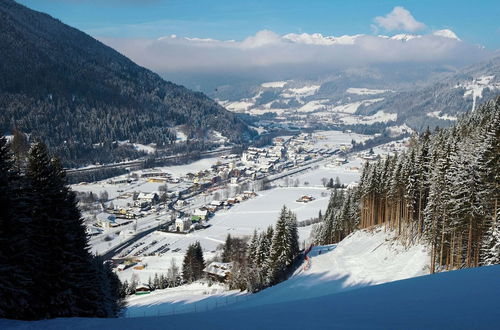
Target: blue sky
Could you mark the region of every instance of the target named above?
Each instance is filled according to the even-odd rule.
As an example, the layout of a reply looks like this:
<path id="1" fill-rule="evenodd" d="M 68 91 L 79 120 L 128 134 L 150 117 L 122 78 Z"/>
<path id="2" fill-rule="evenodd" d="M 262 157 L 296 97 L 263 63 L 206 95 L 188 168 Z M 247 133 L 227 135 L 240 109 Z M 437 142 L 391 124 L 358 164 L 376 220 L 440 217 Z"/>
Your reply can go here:
<path id="1" fill-rule="evenodd" d="M 190 0 L 17 0 L 31 8 L 48 13 L 66 23 L 97 37 L 130 38 L 155 38 L 173 34 L 184 37 L 212 38 L 222 40 L 232 39 L 241 40 L 261 30 L 270 30 L 280 34 L 308 32 L 313 33 L 319 32 L 325 35 L 364 34 L 382 33 L 392 35 L 402 31 L 397 29 L 388 31 L 374 22 L 375 17 L 387 15 L 395 6 L 402 6 L 412 14 L 416 21 L 421 22 L 425 27 L 413 32 L 424 33 L 441 29 L 451 29 L 463 40 L 473 44 L 480 44 L 492 50 L 500 48 L 500 1 L 496 0 L 467 1 L 455 0 L 384 1 L 380 0 L 349 1 L 325 0 L 310 1 L 288 0 L 284 1 L 260 0 L 245 1 L 227 0 L 196 1 Z"/>

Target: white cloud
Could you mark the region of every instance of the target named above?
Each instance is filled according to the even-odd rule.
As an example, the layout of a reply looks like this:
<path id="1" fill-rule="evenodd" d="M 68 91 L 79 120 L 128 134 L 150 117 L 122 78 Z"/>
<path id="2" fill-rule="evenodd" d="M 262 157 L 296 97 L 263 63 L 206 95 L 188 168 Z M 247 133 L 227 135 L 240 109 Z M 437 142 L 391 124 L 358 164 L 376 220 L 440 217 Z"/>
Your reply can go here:
<path id="1" fill-rule="evenodd" d="M 400 6 L 397 6 L 389 13 L 385 16 L 379 16 L 374 19 L 378 26 L 383 28 L 388 31 L 392 31 L 396 30 L 401 31 L 408 31 L 412 32 L 424 29 L 426 25 L 416 20 L 409 11 L 404 8 Z"/>
<path id="2" fill-rule="evenodd" d="M 190 77 L 195 80 L 202 76 L 227 81 L 232 77 L 239 79 L 256 79 L 261 81 L 287 79 L 296 75 L 317 75 L 364 66 L 402 63 L 425 64 L 468 64 L 488 55 L 488 50 L 459 40 L 452 31 L 444 31 L 423 35 L 397 35 L 393 37 L 383 36 L 361 35 L 335 37 L 318 34 L 288 34 L 281 36 L 272 31 L 264 30 L 246 38 L 242 41 L 189 38 L 169 36 L 157 39 L 100 39 L 105 43 L 121 52 L 139 64 L 155 71 L 168 79 L 174 79 Z"/>

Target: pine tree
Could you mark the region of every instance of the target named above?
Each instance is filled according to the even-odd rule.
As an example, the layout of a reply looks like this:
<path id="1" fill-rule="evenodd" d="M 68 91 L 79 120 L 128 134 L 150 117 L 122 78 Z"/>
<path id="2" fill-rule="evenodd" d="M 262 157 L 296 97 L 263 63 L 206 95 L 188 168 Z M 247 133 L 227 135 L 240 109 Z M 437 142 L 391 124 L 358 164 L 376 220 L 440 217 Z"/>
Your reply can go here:
<path id="1" fill-rule="evenodd" d="M 230 262 L 231 258 L 231 256 L 233 253 L 233 248 L 232 239 L 229 233 L 226 238 L 222 255 L 222 262 Z"/>
<path id="2" fill-rule="evenodd" d="M 187 250 L 184 258 L 183 265 L 182 275 L 185 282 L 190 283 L 199 279 L 203 276 L 204 263 L 203 252 L 200 244 L 201 243 L 197 242 L 190 245 Z"/>
<path id="3" fill-rule="evenodd" d="M 31 276 L 33 272 L 31 259 L 27 257 L 31 250 L 28 227 L 30 220 L 26 207 L 29 201 L 23 194 L 26 190 L 26 182 L 20 177 L 19 173 L 14 167 L 14 160 L 5 138 L 1 137 L 0 142 L 0 298 L 0 317 L 13 318 L 26 318 L 31 312 L 31 297 L 28 288 L 31 284 Z"/>
<path id="4" fill-rule="evenodd" d="M 481 265 L 491 265 L 500 264 L 500 219 L 497 219 L 488 230 L 485 235 L 481 246 Z M 500 218 L 500 215 L 497 215 L 497 218 Z"/>
<path id="5" fill-rule="evenodd" d="M 248 246 L 247 256 L 249 265 L 256 265 L 257 254 L 258 250 L 259 238 L 256 230 L 255 229 L 251 240 L 249 245 Z"/>
<path id="6" fill-rule="evenodd" d="M 272 241 L 269 259 L 267 281 L 271 285 L 278 283 L 285 278 L 286 269 L 292 262 L 291 258 L 292 240 L 291 232 L 289 228 L 289 213 L 287 208 L 283 205 L 280 215 L 276 224 Z"/>

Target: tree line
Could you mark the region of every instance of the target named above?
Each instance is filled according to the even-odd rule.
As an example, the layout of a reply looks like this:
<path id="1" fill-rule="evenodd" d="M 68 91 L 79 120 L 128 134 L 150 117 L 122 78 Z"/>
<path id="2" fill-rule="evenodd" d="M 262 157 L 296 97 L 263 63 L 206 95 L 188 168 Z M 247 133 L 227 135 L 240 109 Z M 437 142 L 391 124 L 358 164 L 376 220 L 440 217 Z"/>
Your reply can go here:
<path id="1" fill-rule="evenodd" d="M 317 229 L 315 237 L 318 243 L 325 244 L 337 242 L 356 229 L 382 224 L 394 230 L 402 241 L 408 245 L 422 239 L 429 243 L 431 248 L 431 272 L 500 263 L 500 98 L 485 104 L 474 112 L 461 118 L 455 125 L 446 129 L 437 129 L 432 133 L 428 130 L 411 138 L 407 152 L 393 155 L 374 163 L 365 163 L 358 188 L 341 193 L 334 191 L 323 224 Z"/>
<path id="2" fill-rule="evenodd" d="M 31 320 L 61 317 L 113 317 L 119 314 L 123 306 L 120 296 L 120 282 L 109 266 L 99 258 L 90 253 L 88 239 L 81 215 L 74 194 L 66 184 L 64 171 L 58 159 L 51 157 L 44 144 L 40 142 L 34 143 L 28 153 L 26 161 L 19 167 L 5 138 L 0 138 L 0 297 L 0 317 L 7 318 Z"/>

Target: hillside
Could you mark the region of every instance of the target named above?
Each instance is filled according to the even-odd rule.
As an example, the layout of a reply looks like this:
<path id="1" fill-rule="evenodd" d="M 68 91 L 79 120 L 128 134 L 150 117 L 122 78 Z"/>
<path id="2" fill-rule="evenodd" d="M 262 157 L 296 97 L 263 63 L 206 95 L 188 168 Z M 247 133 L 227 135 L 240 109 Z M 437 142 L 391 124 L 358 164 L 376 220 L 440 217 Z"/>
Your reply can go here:
<path id="1" fill-rule="evenodd" d="M 371 230 L 359 230 L 347 237 L 337 245 L 315 246 L 309 254 L 310 263 L 304 262 L 289 279 L 276 285 L 251 295 L 230 291 L 219 290 L 218 286 L 208 287 L 199 283 L 195 283 L 176 288 L 157 290 L 146 296 L 131 296 L 128 300 L 128 306 L 125 313 L 128 317 L 163 315 L 177 314 L 216 308 L 216 305 L 225 305 L 229 303 L 236 307 L 248 307 L 317 297 L 399 280 L 429 274 L 429 248 L 422 244 L 416 244 L 408 248 L 404 247 L 401 242 L 395 239 L 395 232 L 385 231 L 382 226 Z M 203 294 L 203 292 L 218 292 L 215 294 Z"/>
<path id="2" fill-rule="evenodd" d="M 110 161 L 110 153 L 116 159 L 135 156 L 111 143 L 124 140 L 144 144 L 155 143 L 160 146 L 173 144 L 176 140 L 176 132 L 172 127 L 186 124 L 185 133 L 193 140 L 203 141 L 211 129 L 235 142 L 241 142 L 254 134 L 235 116 L 201 93 L 193 92 L 181 86 L 165 81 L 154 73 L 137 65 L 119 53 L 82 32 L 70 27 L 47 15 L 29 9 L 11 0 L 2 0 L 0 4 L 0 48 L 2 52 L 0 69 L 0 134 L 11 134 L 14 126 L 33 136 L 40 137 L 68 163 L 81 164 L 98 161 Z"/>
<path id="3" fill-rule="evenodd" d="M 338 245 L 322 246 L 315 246 L 309 255 L 310 263 L 308 268 L 307 262 L 295 272 L 293 276 L 286 281 L 251 296 L 241 306 L 252 306 L 317 297 L 337 293 L 354 289 L 428 274 L 429 251 L 425 245 L 419 243 L 406 249 L 401 243 L 395 239 L 393 232 L 386 232 L 382 226 L 371 230 L 358 230 L 343 240 Z"/>
<path id="4" fill-rule="evenodd" d="M 448 66 L 421 66 L 402 64 L 375 65 L 342 71 L 335 75 L 306 79 L 296 78 L 259 84 L 240 84 L 233 86 L 219 86 L 211 95 L 230 111 L 260 116 L 264 119 L 288 125 L 308 127 L 323 126 L 351 128 L 361 132 L 382 132 L 386 126 L 416 130 L 438 126 L 443 127 L 450 126 L 459 115 L 478 107 L 479 104 L 491 99 L 500 93 L 500 57 L 497 56 L 483 62 L 464 68 L 455 68 Z"/>
<path id="5" fill-rule="evenodd" d="M 204 329 L 227 329 L 231 328 L 246 329 L 330 329 L 334 328 L 347 329 L 369 328 L 374 329 L 472 329 L 490 329 L 495 327 L 500 321 L 497 309 L 497 299 L 500 292 L 500 266 L 497 265 L 425 276 L 314 298 L 244 308 L 236 307 L 206 312 L 155 317 L 106 319 L 57 319 L 33 322 L 27 322 L 0 320 L 3 329 L 82 329 L 95 328 L 118 329 L 164 329 L 166 324 L 173 328 L 186 329 L 199 329 L 201 324 Z"/>
<path id="6" fill-rule="evenodd" d="M 369 104 L 359 109 L 360 114 L 373 114 L 379 111 L 384 111 L 397 114 L 399 123 L 405 123 L 414 129 L 421 130 L 428 126 L 432 127 L 436 125 L 447 126 L 460 115 L 476 109 L 479 104 L 494 98 L 500 94 L 500 56 L 466 68 L 449 77 L 423 87 L 402 91 L 388 95 L 380 102 Z"/>

